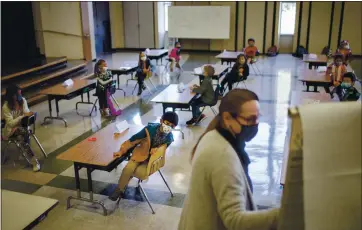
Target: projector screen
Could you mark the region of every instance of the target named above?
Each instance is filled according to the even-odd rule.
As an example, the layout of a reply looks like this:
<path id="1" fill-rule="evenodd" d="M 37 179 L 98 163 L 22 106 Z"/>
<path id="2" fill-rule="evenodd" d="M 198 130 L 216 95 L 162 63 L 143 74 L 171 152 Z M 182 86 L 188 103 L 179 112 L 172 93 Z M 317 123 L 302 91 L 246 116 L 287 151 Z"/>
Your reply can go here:
<path id="1" fill-rule="evenodd" d="M 209 39 L 229 39 L 230 35 L 230 6 L 170 6 L 168 10 L 168 36 L 171 38 L 186 38 Z"/>

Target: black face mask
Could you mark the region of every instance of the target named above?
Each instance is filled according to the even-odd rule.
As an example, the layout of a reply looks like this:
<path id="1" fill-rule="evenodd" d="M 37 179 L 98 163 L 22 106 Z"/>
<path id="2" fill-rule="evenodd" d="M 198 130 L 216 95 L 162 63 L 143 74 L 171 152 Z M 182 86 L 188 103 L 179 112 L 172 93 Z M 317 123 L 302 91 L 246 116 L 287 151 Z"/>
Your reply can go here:
<path id="1" fill-rule="evenodd" d="M 241 124 L 237 121 L 241 126 L 242 129 L 240 133 L 236 135 L 237 140 L 248 142 L 250 141 L 257 135 L 258 131 L 258 125 L 260 124 L 250 125 L 243 125 Z"/>
<path id="2" fill-rule="evenodd" d="M 19 94 L 17 96 L 17 101 L 20 102 L 23 100 L 22 96 L 23 95 Z"/>

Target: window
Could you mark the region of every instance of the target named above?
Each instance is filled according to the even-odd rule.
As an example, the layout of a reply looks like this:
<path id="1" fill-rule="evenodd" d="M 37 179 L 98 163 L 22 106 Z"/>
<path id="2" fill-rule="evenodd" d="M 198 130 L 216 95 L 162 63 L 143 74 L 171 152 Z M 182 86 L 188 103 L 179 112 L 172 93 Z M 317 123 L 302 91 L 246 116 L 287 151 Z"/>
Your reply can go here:
<path id="1" fill-rule="evenodd" d="M 283 35 L 294 35 L 295 26 L 296 14 L 296 3 L 294 2 L 281 2 L 280 7 L 281 7 L 280 12 L 281 17 L 280 18 L 280 34 Z"/>
<path id="2" fill-rule="evenodd" d="M 164 19 L 165 23 L 165 31 L 168 31 L 168 7 L 171 6 L 171 2 L 164 2 L 164 7 L 165 17 L 165 21 Z"/>

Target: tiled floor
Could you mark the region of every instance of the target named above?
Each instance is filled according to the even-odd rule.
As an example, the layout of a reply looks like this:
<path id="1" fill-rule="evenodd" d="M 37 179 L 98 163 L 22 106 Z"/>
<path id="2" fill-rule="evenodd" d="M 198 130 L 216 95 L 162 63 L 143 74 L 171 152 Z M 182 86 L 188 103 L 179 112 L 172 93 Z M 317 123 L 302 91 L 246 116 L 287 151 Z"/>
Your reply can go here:
<path id="1" fill-rule="evenodd" d="M 156 215 L 152 215 L 149 207 L 135 187 L 137 181 L 132 181 L 126 195 L 126 199 L 121 201 L 118 207 L 106 198 L 115 187 L 125 162 L 112 172 L 94 171 L 92 174 L 95 197 L 105 203 L 111 213 L 108 217 L 101 216 L 101 210 L 86 203 L 72 201 L 75 205 L 70 210 L 66 210 L 66 197 L 75 194 L 74 171 L 71 162 L 57 160 L 56 156 L 75 144 L 83 140 L 112 121 L 101 119 L 99 113 L 90 117 L 86 115 L 90 110 L 92 106 L 82 105 L 78 115 L 75 110 L 75 103 L 81 99 L 77 98 L 68 101 L 60 101 L 60 115 L 68 120 L 67 129 L 61 121 L 57 121 L 41 126 L 42 119 L 49 114 L 47 101 L 34 106 L 30 109 L 38 112 L 39 116 L 36 127 L 36 133 L 43 146 L 50 156 L 44 160 L 38 148 L 32 142 L 33 148 L 42 160 L 42 171 L 34 174 L 30 168 L 25 167 L 23 161 L 18 161 L 14 149 L 10 149 L 16 163 L 15 168 L 11 162 L 6 165 L 2 166 L 2 189 L 15 191 L 58 199 L 60 204 L 34 229 L 168 229 L 175 229 L 179 219 L 183 202 L 187 192 L 191 169 L 190 162 L 190 152 L 196 141 L 213 117 L 212 112 L 207 109 L 205 113 L 209 116 L 201 125 L 190 128 L 186 127 L 185 123 L 190 117 L 190 112 L 178 112 L 180 119 L 180 126 L 186 135 L 183 140 L 179 132 L 175 132 L 175 141 L 168 149 L 166 163 L 163 172 L 176 197 L 171 198 L 169 192 L 158 174 L 151 176 L 148 181 L 144 181 L 144 187 L 156 211 Z M 247 144 L 247 151 L 251 159 L 250 172 L 254 187 L 254 198 L 259 206 L 279 206 L 282 191 L 279 184 L 283 158 L 283 148 L 288 126 L 287 110 L 292 90 L 300 91 L 304 89 L 303 85 L 297 81 L 298 73 L 307 66 L 301 60 L 288 55 L 280 55 L 272 58 L 261 58 L 257 64 L 263 75 L 259 77 L 252 73 L 246 83 L 248 89 L 255 91 L 260 98 L 261 110 L 262 115 L 258 134 L 254 140 Z M 122 92 L 117 91 L 116 98 L 123 110 L 123 114 L 115 119 L 119 121 L 126 120 L 132 124 L 143 124 L 159 120 L 162 114 L 162 105 L 150 103 L 149 100 L 169 84 L 176 81 L 173 75 L 163 74 L 163 67 L 158 65 L 158 76 L 153 81 L 158 87 L 152 94 L 145 92 L 141 98 L 131 95 L 135 82 L 125 85 L 128 76 L 121 77 L 121 84 L 128 95 L 124 98 Z M 180 79 L 185 85 L 196 78 L 192 74 L 192 70 L 202 64 L 218 62 L 213 55 L 197 54 L 183 54 L 182 61 L 184 71 Z M 136 60 L 138 53 L 117 53 L 103 57 L 108 61 L 109 66 Z M 86 171 L 80 170 L 81 190 L 87 191 Z M 361 61 L 357 60 L 353 66 L 357 74 L 361 72 Z M 96 100 L 92 95 L 91 100 Z"/>

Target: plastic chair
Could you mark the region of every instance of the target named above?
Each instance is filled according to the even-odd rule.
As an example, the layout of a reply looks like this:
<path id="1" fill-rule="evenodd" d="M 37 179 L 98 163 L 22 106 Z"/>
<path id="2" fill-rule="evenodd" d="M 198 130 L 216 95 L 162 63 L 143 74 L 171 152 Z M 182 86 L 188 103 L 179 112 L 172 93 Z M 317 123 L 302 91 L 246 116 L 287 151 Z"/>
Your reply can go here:
<path id="1" fill-rule="evenodd" d="M 142 181 L 146 180 L 152 175 L 156 172 L 158 171 L 161 177 L 162 178 L 171 194 L 171 197 L 175 196 L 174 195 L 171 190 L 168 184 L 161 171 L 161 168 L 165 165 L 165 161 L 166 149 L 167 148 L 166 143 L 158 148 L 156 152 L 152 154 L 148 162 L 145 162 L 138 166 L 136 170 L 135 171 L 133 176 L 138 179 L 138 187 L 145 198 L 148 204 L 152 211 L 152 214 L 156 214 L 142 186 Z M 120 198 L 117 202 L 118 205 L 120 201 Z"/>

